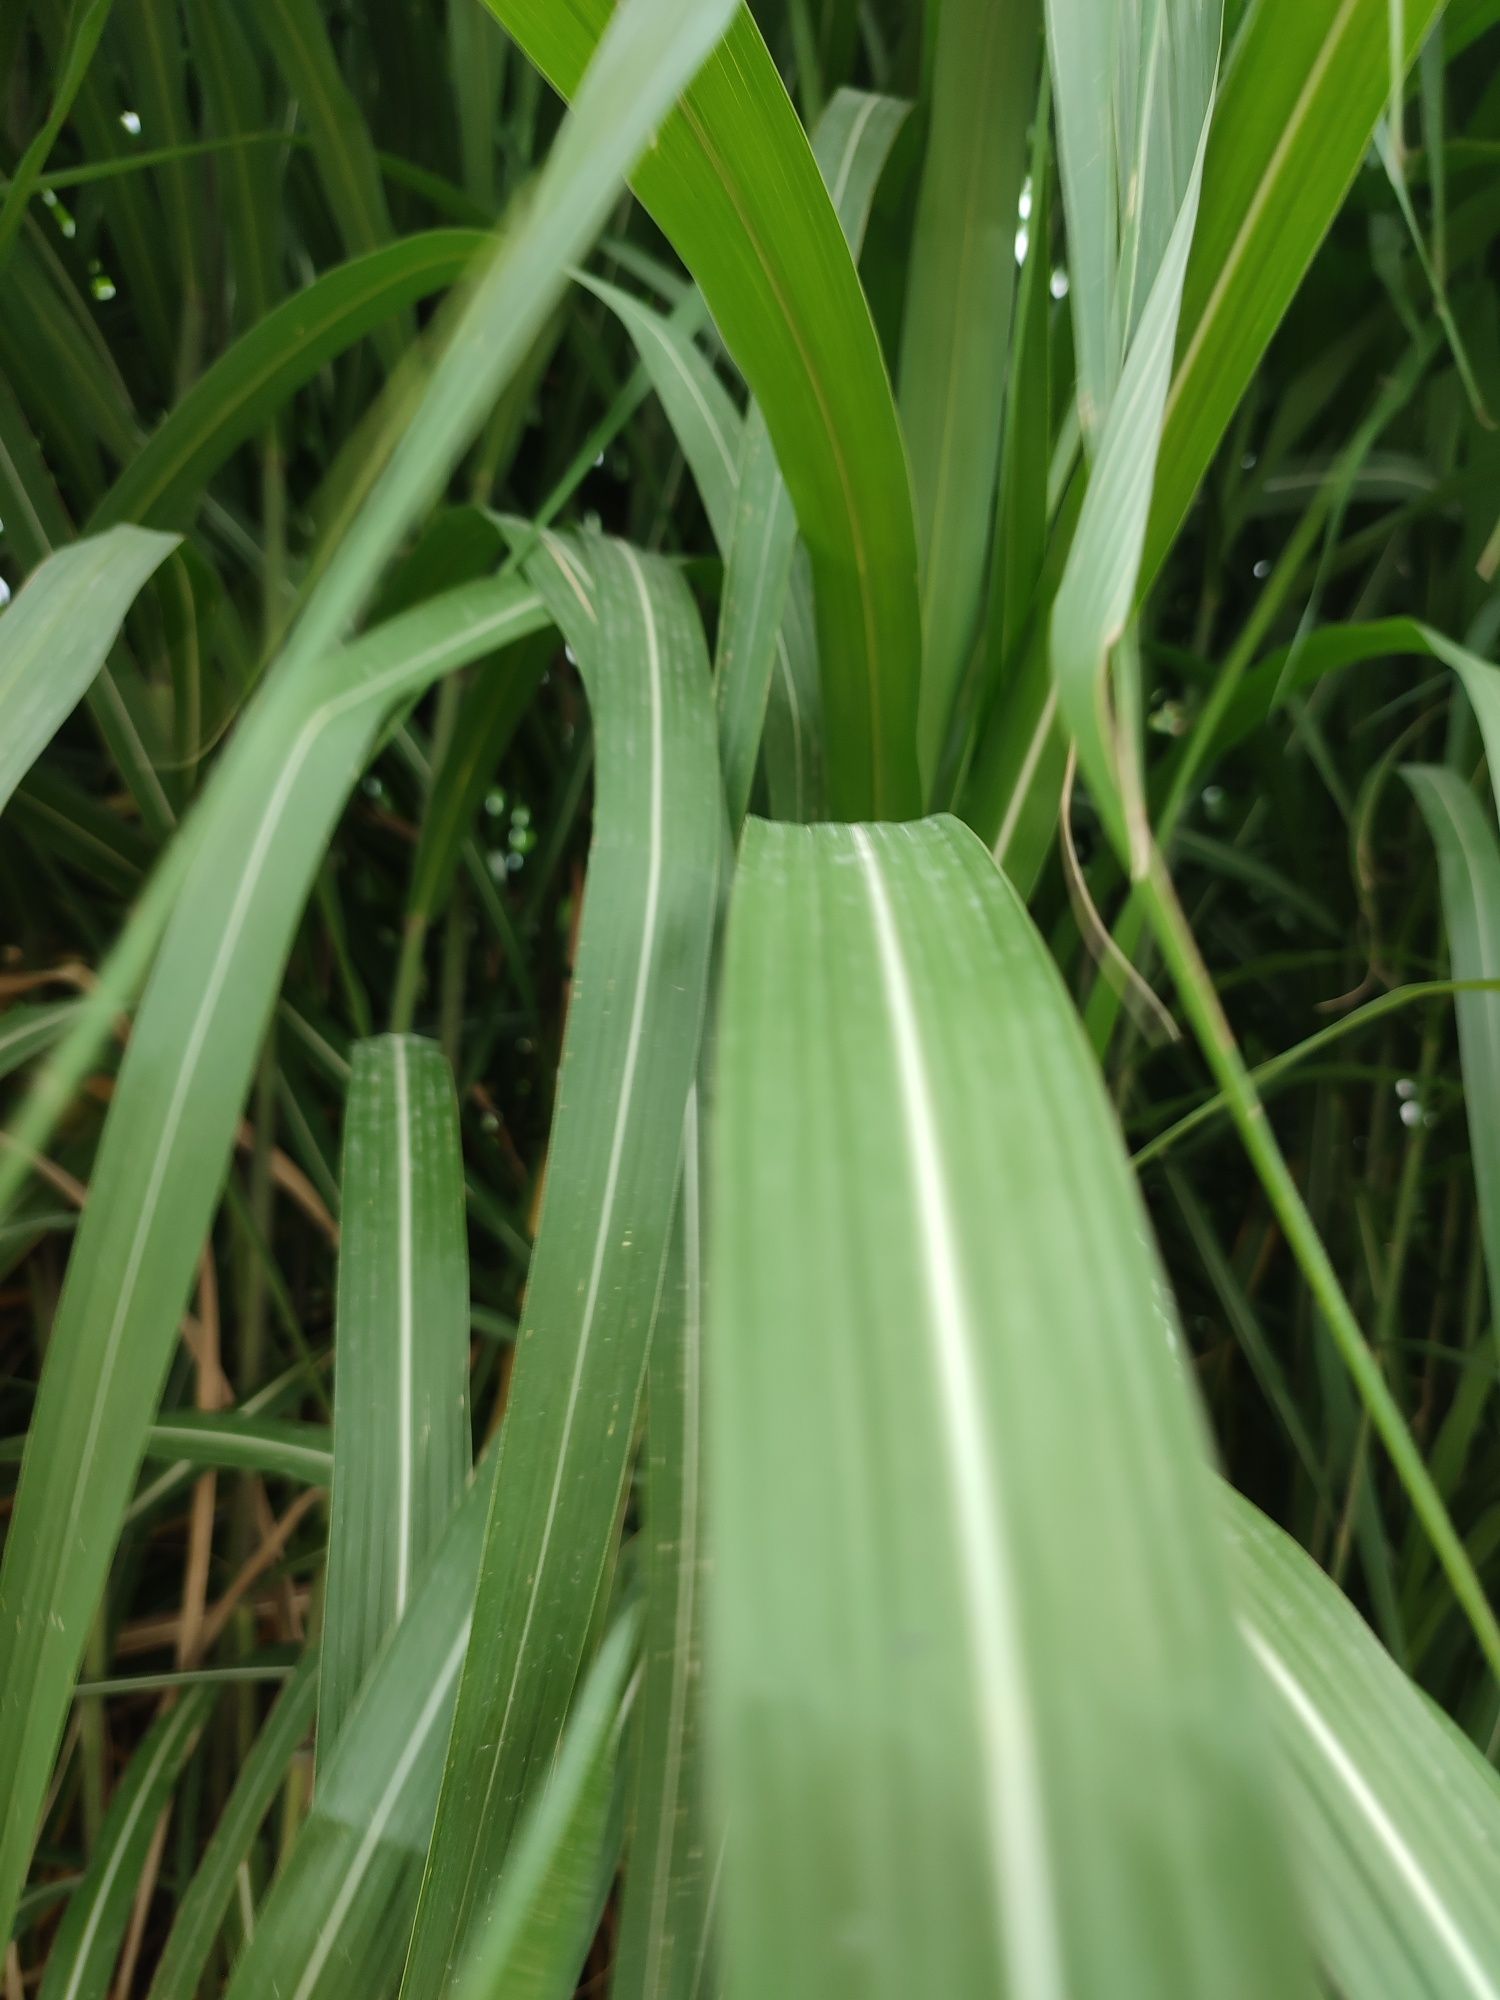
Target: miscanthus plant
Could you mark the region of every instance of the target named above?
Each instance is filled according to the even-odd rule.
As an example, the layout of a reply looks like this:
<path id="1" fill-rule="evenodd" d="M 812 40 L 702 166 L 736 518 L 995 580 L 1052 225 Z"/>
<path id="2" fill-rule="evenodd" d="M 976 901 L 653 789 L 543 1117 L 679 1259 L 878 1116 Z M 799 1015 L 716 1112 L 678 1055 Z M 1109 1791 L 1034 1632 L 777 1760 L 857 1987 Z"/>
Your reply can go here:
<path id="1" fill-rule="evenodd" d="M 1494 0 L 765 0 L 14 1 L 0 16 L 0 880 L 0 1051 L 9 1133 L 0 1160 L 0 1914 L 5 2000 L 549 1996 L 1078 2000 L 1500 2000 L 1500 1474 L 1500 854 L 1489 774 L 1500 768 L 1500 318 L 1500 92 Z"/>

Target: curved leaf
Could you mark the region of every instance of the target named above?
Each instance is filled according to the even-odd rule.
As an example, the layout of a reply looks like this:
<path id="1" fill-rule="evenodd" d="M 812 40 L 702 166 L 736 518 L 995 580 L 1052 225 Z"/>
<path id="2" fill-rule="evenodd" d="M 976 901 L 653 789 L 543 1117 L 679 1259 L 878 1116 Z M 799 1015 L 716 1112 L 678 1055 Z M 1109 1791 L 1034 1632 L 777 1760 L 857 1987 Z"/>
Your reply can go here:
<path id="1" fill-rule="evenodd" d="M 545 1780 L 576 1682 L 618 1518 L 652 1324 L 660 1302 L 678 1177 L 684 1108 L 696 1067 L 716 906 L 722 818 L 706 650 L 687 588 L 670 566 L 612 542 L 564 543 L 549 535 L 532 571 L 568 635 L 589 689 L 598 761 L 594 832 L 539 1232 L 533 1254 L 500 1448 L 499 1471 L 445 1781 L 403 1990 L 410 1995 L 439 1991 L 462 1960 L 525 1805 Z"/>
<path id="2" fill-rule="evenodd" d="M 720 1028 L 710 1236 L 709 1505 L 717 1536 L 709 1596 L 708 1691 L 732 1861 L 725 1885 L 729 1985 L 751 1993 L 1008 1994 L 1016 2000 L 1300 1994 L 1308 1990 L 1243 1658 L 1203 1497 L 1203 1442 L 1174 1350 L 1178 1338 L 1117 1129 L 1062 983 L 1019 902 L 973 835 L 944 819 L 905 828 L 748 826 L 731 909 Z"/>

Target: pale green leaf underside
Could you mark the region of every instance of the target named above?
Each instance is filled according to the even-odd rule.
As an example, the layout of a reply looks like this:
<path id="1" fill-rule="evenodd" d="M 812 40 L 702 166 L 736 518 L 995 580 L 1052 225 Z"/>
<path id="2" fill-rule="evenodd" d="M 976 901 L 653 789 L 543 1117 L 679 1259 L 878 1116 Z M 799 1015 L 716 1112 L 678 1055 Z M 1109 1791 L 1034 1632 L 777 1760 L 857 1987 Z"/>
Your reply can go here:
<path id="1" fill-rule="evenodd" d="M 1500 1789 L 1477 1751 L 1395 1666 L 1358 1614 L 1306 1553 L 1239 1496 L 1225 1490 L 1222 1497 L 1242 1626 L 1265 1683 L 1259 1704 L 1274 1724 L 1283 1775 L 1281 1789 L 1304 1906 L 1320 1957 L 1348 2000 L 1496 2000 L 1500 1993 L 1500 1924 L 1493 1891 L 1500 1860 Z"/>
<path id="2" fill-rule="evenodd" d="M 902 828 L 748 826 L 731 911 L 720 1035 L 712 1190 L 708 1471 L 716 1544 L 709 1602 L 708 1686 L 733 1857 L 724 1888 L 731 1992 L 1013 1995 L 1019 2000 L 1303 1993 L 1296 1915 L 1279 1859 L 1259 1733 L 1202 1491 L 1202 1441 L 1175 1352 L 1177 1336 L 1117 1130 L 1060 980 L 1015 896 L 972 834 L 942 819 Z M 1151 1770 L 1151 1813 L 1141 1813 L 1141 1768 Z"/>

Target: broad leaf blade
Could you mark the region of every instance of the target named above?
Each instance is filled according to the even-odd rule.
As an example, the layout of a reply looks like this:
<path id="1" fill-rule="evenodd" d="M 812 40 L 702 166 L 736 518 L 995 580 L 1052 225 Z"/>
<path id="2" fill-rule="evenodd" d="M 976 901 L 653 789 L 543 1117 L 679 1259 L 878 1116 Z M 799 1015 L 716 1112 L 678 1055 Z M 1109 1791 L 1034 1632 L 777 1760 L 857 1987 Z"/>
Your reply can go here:
<path id="1" fill-rule="evenodd" d="M 744 1992 L 812 1996 L 854 1980 L 862 1991 L 1060 1996 L 1289 1995 L 1306 1991 L 1294 1909 L 1279 1858 L 1244 1660 L 1202 1500 L 1203 1446 L 1173 1346 L 1177 1338 L 1119 1137 L 1069 1001 L 1019 902 L 977 842 L 951 820 L 901 828 L 782 828 L 751 822 L 732 901 L 718 1068 L 710 1303 L 710 1503 L 716 1531 L 707 1670 L 732 1862 L 726 1877 L 728 1978 Z"/>
<path id="2" fill-rule="evenodd" d="M 687 588 L 669 567 L 612 542 L 566 545 L 548 536 L 547 555 L 532 568 L 569 636 L 589 688 L 598 756 L 594 835 L 539 1235 L 534 1249 L 504 1429 L 494 1505 L 444 1788 L 404 1991 L 419 1995 L 439 1989 L 461 1959 L 525 1803 L 544 1779 L 573 1692 L 617 1520 L 652 1323 L 659 1303 L 676 1191 L 686 1098 L 695 1070 L 717 896 L 722 817 L 706 653 Z"/>
<path id="3" fill-rule="evenodd" d="M 901 815 L 918 800 L 913 735 L 920 644 L 914 539 L 907 474 L 894 406 L 869 311 L 810 149 L 749 10 L 741 7 L 724 39 L 642 159 L 632 182 L 698 281 L 724 339 L 765 415 L 813 562 L 829 752 L 828 783 L 834 810 Z M 562 94 L 571 98 L 609 14 L 608 0 L 573 0 L 565 7 L 528 0 L 486 1 Z"/>
<path id="4" fill-rule="evenodd" d="M 363 1679 L 386 1634 L 402 1618 L 416 1580 L 465 1483 L 470 1465 L 468 1404 L 469 1306 L 463 1167 L 456 1098 L 446 1059 L 437 1045 L 409 1036 L 389 1035 L 355 1045 L 345 1117 L 335 1381 L 334 1474 L 318 1725 L 320 1762 L 330 1753 Z"/>

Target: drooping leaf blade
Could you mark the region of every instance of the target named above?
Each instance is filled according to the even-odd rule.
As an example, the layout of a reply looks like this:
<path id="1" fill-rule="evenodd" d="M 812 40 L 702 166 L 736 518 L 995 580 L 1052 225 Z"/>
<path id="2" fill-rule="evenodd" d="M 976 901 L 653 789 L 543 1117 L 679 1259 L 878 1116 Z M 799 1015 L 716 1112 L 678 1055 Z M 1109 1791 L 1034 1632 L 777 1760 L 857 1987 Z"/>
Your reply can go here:
<path id="1" fill-rule="evenodd" d="M 725 1883 L 727 1976 L 746 1991 L 813 1995 L 852 1977 L 866 1990 L 1093 1996 L 1302 1993 L 1308 1990 L 1244 1660 L 1203 1495 L 1203 1447 L 1173 1344 L 1178 1340 L 1119 1139 L 1070 1002 L 1017 899 L 974 838 L 949 820 L 901 828 L 748 828 L 731 909 L 720 1031 L 710 1267 L 709 1478 L 716 1538 L 709 1604 L 708 1683 L 724 1815 L 735 1855 Z M 1151 1771 L 1151 1810 L 1141 1812 L 1141 1769 Z"/>
<path id="2" fill-rule="evenodd" d="M 1134 1185 L 1070 1002 L 1014 894 L 975 839 L 946 819 L 904 828 L 749 828 L 736 880 L 724 977 L 710 1243 L 710 1504 L 716 1528 L 707 1667 L 725 1814 L 736 1857 L 726 1880 L 728 1975 L 755 1992 L 820 1993 L 852 1967 L 869 1992 L 1004 1992 L 1015 1995 L 1305 1992 L 1295 1920 L 1264 1776 L 1217 1547 L 1200 1502 L 1202 1448 Z M 1151 1814 L 1139 1812 L 1142 1757 L 1152 1773 Z"/>
<path id="3" fill-rule="evenodd" d="M 598 760 L 594 834 L 540 1228 L 533 1254 L 500 1452 L 500 1468 L 445 1782 L 403 1990 L 423 1995 L 452 1976 L 505 1857 L 520 1811 L 544 1779 L 576 1680 L 617 1520 L 653 1320 L 660 1300 L 678 1175 L 684 1110 L 696 1063 L 716 905 L 722 817 L 706 652 L 691 600 L 673 570 L 618 543 L 566 544 L 551 536 L 531 569 L 568 636 L 589 687 Z"/>
<path id="4" fill-rule="evenodd" d="M 50 555 L 32 574 L 0 620 L 0 709 L 6 721 L 0 741 L 0 811 L 53 735 L 93 682 L 138 592 L 176 545 L 177 537 L 136 528 L 123 527 L 79 541 Z"/>

